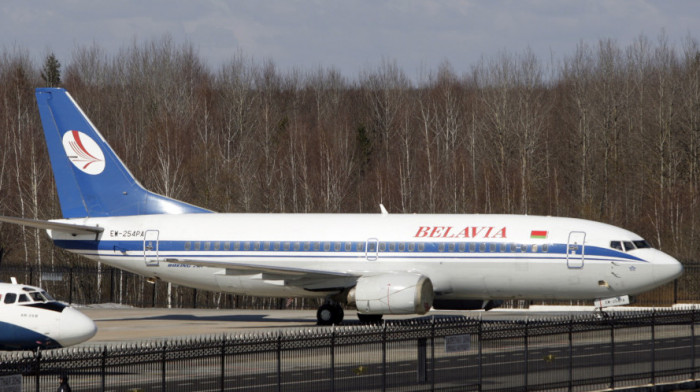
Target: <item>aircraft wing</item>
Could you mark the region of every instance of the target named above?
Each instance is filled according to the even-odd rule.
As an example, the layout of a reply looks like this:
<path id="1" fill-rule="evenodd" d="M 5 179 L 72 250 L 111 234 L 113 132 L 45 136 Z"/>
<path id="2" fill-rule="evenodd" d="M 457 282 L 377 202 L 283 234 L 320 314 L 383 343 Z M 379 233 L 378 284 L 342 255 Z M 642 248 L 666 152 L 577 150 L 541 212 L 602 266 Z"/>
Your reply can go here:
<path id="1" fill-rule="evenodd" d="M 300 287 L 312 291 L 338 290 L 354 286 L 360 275 L 350 273 L 288 267 L 261 265 L 223 261 L 180 259 L 167 258 L 165 261 L 171 263 L 176 263 L 215 268 L 226 268 L 226 275 L 257 275 L 253 278 L 269 281 L 280 281 L 285 285 Z"/>
<path id="2" fill-rule="evenodd" d="M 3 222 L 22 225 L 40 229 L 59 231 L 65 232 L 76 235 L 81 234 L 98 234 L 103 232 L 104 228 L 96 226 L 91 226 L 69 223 L 38 220 L 23 218 L 0 216 L 0 222 Z"/>

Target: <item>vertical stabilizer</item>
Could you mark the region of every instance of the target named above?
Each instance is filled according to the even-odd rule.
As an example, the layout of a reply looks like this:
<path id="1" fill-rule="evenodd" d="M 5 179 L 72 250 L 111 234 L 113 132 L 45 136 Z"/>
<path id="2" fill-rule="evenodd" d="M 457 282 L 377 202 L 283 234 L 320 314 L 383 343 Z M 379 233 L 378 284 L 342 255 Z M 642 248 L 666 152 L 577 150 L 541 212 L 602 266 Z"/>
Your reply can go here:
<path id="1" fill-rule="evenodd" d="M 68 218 L 161 214 L 202 213 L 210 211 L 147 191 L 135 179 L 66 90 L 59 88 L 37 88 L 36 97 L 49 152 L 63 217 Z"/>

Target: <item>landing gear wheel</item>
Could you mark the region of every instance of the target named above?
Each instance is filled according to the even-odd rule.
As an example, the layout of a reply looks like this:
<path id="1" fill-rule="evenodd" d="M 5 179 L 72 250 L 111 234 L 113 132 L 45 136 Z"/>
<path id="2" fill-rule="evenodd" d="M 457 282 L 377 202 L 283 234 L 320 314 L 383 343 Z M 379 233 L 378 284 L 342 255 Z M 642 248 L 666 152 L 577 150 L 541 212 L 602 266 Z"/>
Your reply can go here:
<path id="1" fill-rule="evenodd" d="M 340 324 L 344 317 L 344 312 L 341 306 L 337 304 L 324 304 L 318 309 L 317 314 L 317 325 L 325 325 Z"/>
<path id="2" fill-rule="evenodd" d="M 360 322 L 360 323 L 365 324 L 377 324 L 381 323 L 383 315 L 381 314 L 364 314 L 358 313 L 357 315 Z"/>

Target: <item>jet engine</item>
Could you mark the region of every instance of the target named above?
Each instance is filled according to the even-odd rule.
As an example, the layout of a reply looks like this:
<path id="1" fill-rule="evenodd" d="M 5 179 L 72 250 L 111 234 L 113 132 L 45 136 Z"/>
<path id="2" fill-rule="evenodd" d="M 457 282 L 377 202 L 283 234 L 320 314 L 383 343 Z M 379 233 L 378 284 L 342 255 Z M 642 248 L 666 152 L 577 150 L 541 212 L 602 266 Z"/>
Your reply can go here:
<path id="1" fill-rule="evenodd" d="M 372 276 L 364 276 L 358 279 L 356 286 L 348 294 L 348 303 L 356 305 L 359 314 L 426 314 L 432 306 L 434 295 L 432 282 L 427 277 L 417 274 L 405 274 L 387 274 Z"/>

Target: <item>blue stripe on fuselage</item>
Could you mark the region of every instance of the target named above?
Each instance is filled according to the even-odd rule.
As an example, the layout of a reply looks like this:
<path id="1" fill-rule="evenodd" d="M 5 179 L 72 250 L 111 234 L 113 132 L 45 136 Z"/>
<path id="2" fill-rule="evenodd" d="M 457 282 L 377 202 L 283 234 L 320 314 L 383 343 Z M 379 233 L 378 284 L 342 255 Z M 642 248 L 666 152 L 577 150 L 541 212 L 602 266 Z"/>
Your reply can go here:
<path id="1" fill-rule="evenodd" d="M 314 255 L 308 257 L 364 257 L 368 253 L 373 255 L 378 252 L 373 249 L 365 251 L 366 242 L 350 241 L 175 241 L 158 241 L 158 250 L 162 257 L 182 258 L 223 257 L 280 257 L 291 258 L 304 257 L 301 253 Z M 523 254 L 530 258 L 552 259 L 547 254 L 566 258 L 568 246 L 564 244 L 547 244 L 547 250 L 543 251 L 543 245 L 524 244 L 483 242 L 380 242 L 373 245 L 379 247 L 378 255 L 383 258 L 410 258 L 425 259 L 448 258 L 470 259 L 475 258 L 504 258 L 521 259 Z M 54 240 L 57 246 L 87 255 L 104 255 L 104 251 L 127 257 L 143 257 L 144 241 L 141 239 L 133 241 Z M 575 251 L 576 255 L 580 255 L 583 250 L 585 259 L 595 258 L 606 260 L 636 261 L 645 262 L 645 260 L 618 250 L 588 245 Z M 248 249 L 242 249 L 244 243 L 250 244 Z M 199 243 L 199 249 L 194 249 L 194 243 Z M 344 256 L 334 256 L 334 254 L 344 253 Z M 239 243 L 239 250 L 232 246 Z M 305 249 L 306 244 L 311 244 L 311 248 Z M 228 249 L 224 249 L 224 243 L 228 243 Z M 506 252 L 500 249 L 515 249 Z M 318 248 L 314 248 L 313 244 L 318 244 Z M 348 252 L 356 255 L 348 256 Z"/>

